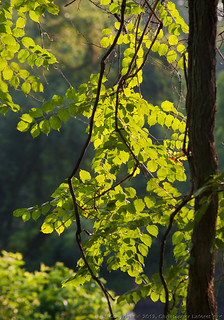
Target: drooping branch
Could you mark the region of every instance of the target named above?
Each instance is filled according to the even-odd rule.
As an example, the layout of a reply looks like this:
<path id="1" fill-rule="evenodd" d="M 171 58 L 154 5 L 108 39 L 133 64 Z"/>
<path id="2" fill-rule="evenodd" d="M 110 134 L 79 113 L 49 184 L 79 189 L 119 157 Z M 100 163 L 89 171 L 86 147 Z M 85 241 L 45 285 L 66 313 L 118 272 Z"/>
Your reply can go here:
<path id="1" fill-rule="evenodd" d="M 87 268 L 92 277 L 97 283 L 100 287 L 106 298 L 111 317 L 111 319 L 115 319 L 111 305 L 110 301 L 110 297 L 107 291 L 102 283 L 98 277 L 94 273 L 91 267 L 86 258 L 85 253 L 82 246 L 81 235 L 82 230 L 80 217 L 74 189 L 72 182 L 73 177 L 75 176 L 78 170 L 90 143 L 92 135 L 94 124 L 94 118 L 98 105 L 100 97 L 101 90 L 103 77 L 105 72 L 106 62 L 110 55 L 113 51 L 116 45 L 124 24 L 124 19 L 126 4 L 126 0 L 123 0 L 121 7 L 121 22 L 120 27 L 118 31 L 112 44 L 109 49 L 103 57 L 101 61 L 101 67 L 99 77 L 96 97 L 92 112 L 91 119 L 90 117 L 89 131 L 87 139 L 81 152 L 77 162 L 71 174 L 68 179 L 69 190 L 72 197 L 74 207 L 76 222 L 76 228 L 77 226 L 76 235 L 76 241 L 79 247 L 82 257 Z"/>
<path id="2" fill-rule="evenodd" d="M 172 228 L 174 220 L 176 216 L 185 205 L 190 201 L 192 197 L 192 193 L 189 193 L 191 194 L 185 196 L 177 207 L 171 214 L 169 219 L 169 223 L 167 228 L 163 236 L 161 243 L 160 251 L 159 268 L 159 273 L 162 284 L 164 288 L 165 294 L 164 316 L 165 319 L 168 315 L 169 311 L 169 291 L 168 286 L 163 274 L 164 257 L 165 251 L 166 242 L 169 234 Z"/>

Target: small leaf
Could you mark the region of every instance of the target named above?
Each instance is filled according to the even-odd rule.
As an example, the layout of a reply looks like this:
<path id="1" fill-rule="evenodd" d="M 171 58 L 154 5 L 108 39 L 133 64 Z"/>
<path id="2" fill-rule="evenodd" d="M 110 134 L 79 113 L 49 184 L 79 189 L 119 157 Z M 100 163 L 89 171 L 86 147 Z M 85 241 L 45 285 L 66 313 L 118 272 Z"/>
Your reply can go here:
<path id="1" fill-rule="evenodd" d="M 63 97 L 60 95 L 54 95 L 52 98 L 52 102 L 54 106 L 58 106 L 62 105 L 63 101 Z"/>
<path id="2" fill-rule="evenodd" d="M 4 79 L 6 80 L 10 80 L 12 78 L 13 74 L 13 72 L 11 68 L 7 67 L 6 66 L 2 73 Z"/>
<path id="3" fill-rule="evenodd" d="M 29 123 L 32 123 L 34 119 L 33 118 L 33 117 L 29 115 L 31 114 L 23 114 L 21 117 L 22 120 Z"/>
<path id="4" fill-rule="evenodd" d="M 35 44 L 32 38 L 28 37 L 24 37 L 22 40 L 22 44 L 26 47 L 28 48 L 32 48 L 35 47 Z"/>
<path id="5" fill-rule="evenodd" d="M 70 117 L 69 113 L 67 109 L 60 109 L 58 112 L 58 116 L 60 119 L 60 120 L 65 122 L 68 121 L 69 117 Z"/>
<path id="6" fill-rule="evenodd" d="M 49 223 L 46 223 L 44 222 L 41 227 L 42 234 L 43 233 L 48 234 L 53 232 L 54 230 L 53 225 Z"/>
<path id="7" fill-rule="evenodd" d="M 19 78 L 16 76 L 12 76 L 12 77 L 9 82 L 9 83 L 13 88 L 17 89 L 19 85 L 20 81 L 19 83 Z"/>
<path id="8" fill-rule="evenodd" d="M 21 17 L 19 17 L 16 22 L 16 27 L 19 28 L 24 28 L 25 26 L 25 22 L 26 22 L 25 18 Z"/>
<path id="9" fill-rule="evenodd" d="M 60 221 L 56 221 L 54 226 L 56 231 L 58 234 L 60 237 L 60 234 L 64 231 L 65 227 L 64 229 L 64 224 Z"/>
<path id="10" fill-rule="evenodd" d="M 37 108 L 31 108 L 29 112 L 30 116 L 34 118 L 42 117 L 43 115 L 43 113 L 41 109 Z"/>
<path id="11" fill-rule="evenodd" d="M 184 236 L 183 232 L 178 231 L 174 233 L 172 237 L 172 241 L 173 245 L 175 245 L 179 243 L 183 240 Z"/>
<path id="12" fill-rule="evenodd" d="M 167 60 L 169 63 L 173 63 L 176 59 L 177 57 L 177 53 L 175 51 L 171 50 L 170 50 L 167 55 Z"/>
<path id="13" fill-rule="evenodd" d="M 32 217 L 34 221 L 35 219 L 35 221 L 40 217 L 41 213 L 39 209 L 36 210 L 32 212 Z"/>
<path id="14" fill-rule="evenodd" d="M 102 34 L 105 35 L 111 34 L 111 29 L 107 28 L 106 28 L 102 30 Z M 110 1 L 111 0 L 109 0 L 109 1 Z"/>
<path id="15" fill-rule="evenodd" d="M 53 110 L 53 103 L 51 101 L 47 101 L 49 102 L 44 103 L 41 107 L 43 111 L 43 112 L 47 113 Z"/>
<path id="16" fill-rule="evenodd" d="M 158 235 L 158 227 L 155 225 L 150 225 L 146 227 L 147 230 L 149 234 L 150 234 L 155 237 L 159 236 Z"/>
<path id="17" fill-rule="evenodd" d="M 50 126 L 49 121 L 45 119 L 46 120 L 42 120 L 39 125 L 40 130 L 44 133 L 48 135 L 50 131 Z"/>
<path id="18" fill-rule="evenodd" d="M 42 83 L 38 82 L 39 81 L 34 81 L 32 84 L 32 90 L 35 92 L 43 92 L 44 90 Z"/>
<path id="19" fill-rule="evenodd" d="M 19 217 L 23 215 L 24 213 L 28 211 L 26 208 L 22 208 L 20 209 L 16 209 L 13 213 L 13 214 L 15 217 Z"/>
<path id="20" fill-rule="evenodd" d="M 17 125 L 17 130 L 23 132 L 25 132 L 29 130 L 30 126 L 30 124 L 26 122 L 22 121 L 20 121 Z"/>
<path id="21" fill-rule="evenodd" d="M 84 183 L 88 180 L 91 180 L 91 176 L 89 172 L 84 170 L 80 170 L 80 171 L 79 175 L 82 182 Z"/>
<path id="22" fill-rule="evenodd" d="M 108 47 L 110 43 L 109 44 L 109 39 L 106 37 L 105 37 L 101 39 L 100 44 L 103 48 L 107 48 Z"/>
<path id="23" fill-rule="evenodd" d="M 111 3 L 111 0 L 102 0 L 100 1 L 101 5 L 107 5 Z"/>
<path id="24" fill-rule="evenodd" d="M 23 221 L 26 222 L 30 220 L 31 216 L 30 212 L 27 210 L 27 211 L 23 213 L 22 218 Z"/>
<path id="25" fill-rule="evenodd" d="M 186 50 L 186 48 L 183 44 L 179 44 L 177 47 L 177 51 L 181 53 L 185 52 Z"/>
<path id="26" fill-rule="evenodd" d="M 170 45 L 176 45 L 178 43 L 178 39 L 177 36 L 173 35 L 171 35 L 170 37 L 169 35 L 168 41 Z"/>
<path id="27" fill-rule="evenodd" d="M 164 111 L 168 112 L 173 111 L 174 107 L 173 108 L 173 103 L 170 103 L 172 102 L 165 100 L 167 101 L 162 102 L 161 107 Z"/>
<path id="28" fill-rule="evenodd" d="M 21 87 L 21 88 L 25 95 L 26 94 L 27 95 L 30 91 L 31 90 L 31 86 L 29 82 L 24 82 Z"/>
<path id="29" fill-rule="evenodd" d="M 148 254 L 148 246 L 147 246 L 144 244 L 140 243 L 138 246 L 138 249 L 141 254 L 146 257 Z"/>
<path id="30" fill-rule="evenodd" d="M 34 54 L 30 54 L 32 55 L 29 55 L 27 59 L 27 63 L 32 67 L 33 67 L 37 58 L 38 57 Z"/>
<path id="31" fill-rule="evenodd" d="M 76 98 L 77 94 L 75 89 L 72 87 L 70 87 L 66 92 L 66 97 L 68 100 L 72 100 Z"/>
<path id="32" fill-rule="evenodd" d="M 140 238 L 143 243 L 147 246 L 150 247 L 152 243 L 152 238 L 147 234 L 142 234 Z"/>
<path id="33" fill-rule="evenodd" d="M 160 56 L 162 56 L 166 54 L 168 50 L 168 46 L 165 44 L 161 44 L 158 49 L 158 52 Z"/>
<path id="34" fill-rule="evenodd" d="M 133 203 L 136 210 L 136 211 L 141 212 L 144 210 L 145 206 L 145 204 L 143 200 L 141 199 L 135 199 Z"/>
<path id="35" fill-rule="evenodd" d="M 35 138 L 40 134 L 40 130 L 38 124 L 37 123 L 33 125 L 30 131 L 31 134 L 33 138 Z"/>
<path id="36" fill-rule="evenodd" d="M 56 130 L 60 131 L 59 130 L 61 127 L 61 122 L 60 118 L 56 115 L 52 115 L 49 120 L 50 126 L 52 129 Z"/>

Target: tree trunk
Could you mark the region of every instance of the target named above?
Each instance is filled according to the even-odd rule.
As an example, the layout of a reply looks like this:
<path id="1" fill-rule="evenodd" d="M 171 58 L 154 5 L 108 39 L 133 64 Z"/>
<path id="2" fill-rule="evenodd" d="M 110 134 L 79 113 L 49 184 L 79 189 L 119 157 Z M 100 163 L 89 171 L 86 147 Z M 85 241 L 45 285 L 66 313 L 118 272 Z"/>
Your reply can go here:
<path id="1" fill-rule="evenodd" d="M 218 172 L 218 164 L 214 138 L 214 130 L 216 107 L 216 40 L 217 18 L 217 0 L 189 0 L 189 54 L 188 77 L 187 83 L 188 89 L 186 106 L 187 116 L 187 125 L 189 137 L 189 143 L 188 152 L 192 186 L 194 192 L 203 186 L 212 176 Z M 215 236 L 218 202 L 217 194 L 207 190 L 195 198 L 195 212 L 196 216 L 192 237 L 191 263 L 189 270 L 189 280 L 187 302 L 187 311 L 188 319 L 194 319 L 198 316 L 209 316 L 209 319 L 216 319 L 216 303 L 214 297 L 214 278 L 215 260 L 213 246 L 213 241 Z M 202 208 L 202 201 L 204 205 Z"/>

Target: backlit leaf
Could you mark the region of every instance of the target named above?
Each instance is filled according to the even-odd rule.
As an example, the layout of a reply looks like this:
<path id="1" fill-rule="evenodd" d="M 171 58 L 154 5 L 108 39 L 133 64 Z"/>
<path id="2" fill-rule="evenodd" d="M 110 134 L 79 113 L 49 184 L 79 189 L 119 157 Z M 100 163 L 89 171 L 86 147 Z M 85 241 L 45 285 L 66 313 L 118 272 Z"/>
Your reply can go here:
<path id="1" fill-rule="evenodd" d="M 79 175 L 82 182 L 84 183 L 88 180 L 91 180 L 91 176 L 89 172 L 85 170 L 80 170 L 80 171 Z"/>

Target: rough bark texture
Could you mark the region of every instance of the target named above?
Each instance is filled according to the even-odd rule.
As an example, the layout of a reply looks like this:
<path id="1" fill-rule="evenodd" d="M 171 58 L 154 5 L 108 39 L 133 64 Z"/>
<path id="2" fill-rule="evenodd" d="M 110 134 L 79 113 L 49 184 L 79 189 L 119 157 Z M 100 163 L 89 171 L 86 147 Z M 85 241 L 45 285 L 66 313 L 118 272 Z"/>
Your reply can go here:
<path id="1" fill-rule="evenodd" d="M 216 108 L 216 33 L 217 17 L 216 13 L 217 5 L 217 0 L 189 0 L 189 55 L 188 78 L 188 89 L 186 109 L 187 111 L 187 123 L 189 138 L 189 159 L 193 192 L 202 187 L 218 170 L 218 165 L 213 132 L 214 128 Z M 192 262 L 189 269 L 189 281 L 187 303 L 187 311 L 188 319 L 194 319 L 197 317 L 209 316 L 209 319 L 216 319 L 216 305 L 214 297 L 214 261 L 213 240 L 215 235 L 218 201 L 217 195 L 210 190 L 208 190 L 196 198 L 195 203 L 196 218 L 201 207 L 200 201 L 203 197 L 210 198 L 204 213 L 200 219 L 195 224 L 192 237 L 192 250 L 191 252 Z"/>

